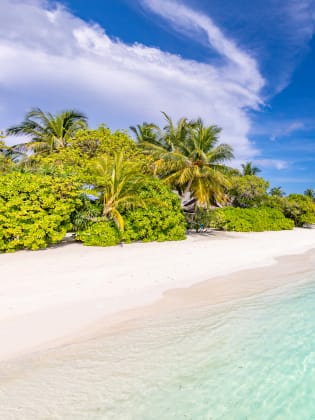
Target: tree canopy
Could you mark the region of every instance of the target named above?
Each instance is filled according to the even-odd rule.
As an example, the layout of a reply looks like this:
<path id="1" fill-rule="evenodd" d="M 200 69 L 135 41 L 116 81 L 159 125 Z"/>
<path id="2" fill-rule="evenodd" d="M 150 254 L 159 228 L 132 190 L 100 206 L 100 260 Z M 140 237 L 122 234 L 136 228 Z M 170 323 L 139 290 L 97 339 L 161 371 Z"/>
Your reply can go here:
<path id="1" fill-rule="evenodd" d="M 67 146 L 69 141 L 74 137 L 77 131 L 87 127 L 87 117 L 81 112 L 73 110 L 65 110 L 58 114 L 54 115 L 50 113 L 46 113 L 39 108 L 34 108 L 26 114 L 24 121 L 18 125 L 7 128 L 7 135 L 23 135 L 29 137 L 31 141 L 19 144 L 20 150 L 31 150 L 35 153 L 40 153 L 44 154 L 50 152 L 59 148 L 63 148 Z"/>

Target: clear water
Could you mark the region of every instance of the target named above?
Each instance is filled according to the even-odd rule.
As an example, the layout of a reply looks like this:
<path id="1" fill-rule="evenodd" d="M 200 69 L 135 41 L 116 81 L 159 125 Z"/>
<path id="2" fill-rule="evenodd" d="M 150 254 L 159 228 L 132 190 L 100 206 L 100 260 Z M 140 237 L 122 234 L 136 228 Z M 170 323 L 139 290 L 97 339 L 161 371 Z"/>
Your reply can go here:
<path id="1" fill-rule="evenodd" d="M 67 347 L 23 364 L 0 366 L 0 420 L 74 419 L 78 420 L 111 419 L 157 420 L 242 419 L 279 419 L 294 420 L 315 419 L 315 273 L 309 273 L 292 285 L 255 297 L 216 307 L 203 307 L 166 315 L 138 323 L 128 330 Z"/>

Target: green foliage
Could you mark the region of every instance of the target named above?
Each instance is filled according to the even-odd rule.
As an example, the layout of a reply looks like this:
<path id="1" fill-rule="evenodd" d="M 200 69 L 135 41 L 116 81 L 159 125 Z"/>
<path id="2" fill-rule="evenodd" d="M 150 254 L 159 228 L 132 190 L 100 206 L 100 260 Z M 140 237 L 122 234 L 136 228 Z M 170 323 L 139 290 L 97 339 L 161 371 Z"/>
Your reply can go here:
<path id="1" fill-rule="evenodd" d="M 139 196 L 149 204 L 145 207 L 129 210 L 124 214 L 125 224 L 125 229 L 123 237 L 126 242 L 137 241 L 145 241 L 143 242 L 156 241 L 179 240 L 185 239 L 186 225 L 184 217 L 181 208 L 179 198 L 158 180 L 151 180 L 144 185 L 139 192 Z"/>
<path id="2" fill-rule="evenodd" d="M 61 241 L 71 226 L 71 217 L 77 207 L 81 205 L 80 192 L 76 183 L 72 181 L 44 176 L 29 174 L 23 174 L 14 172 L 0 177 L 0 251 L 4 252 L 8 252 L 20 249 L 34 249 L 45 248 L 49 244 Z"/>
<path id="3" fill-rule="evenodd" d="M 98 159 L 95 163 L 95 171 L 97 176 L 96 181 L 96 187 L 101 193 L 101 198 L 103 206 L 102 213 L 104 219 L 116 221 L 115 222 L 121 232 L 124 230 L 124 219 L 121 213 L 125 210 L 138 207 L 145 207 L 146 203 L 139 193 L 139 190 L 145 181 L 145 177 L 141 171 L 139 166 L 136 162 L 126 160 L 122 152 L 116 152 L 111 160 L 108 154 Z"/>
<path id="4" fill-rule="evenodd" d="M 241 165 L 243 174 L 244 176 L 253 175 L 257 175 L 257 174 L 262 171 L 257 167 L 253 166 L 252 162 L 248 162 L 246 163 Z"/>
<path id="5" fill-rule="evenodd" d="M 56 149 L 60 148 L 67 147 L 68 143 L 74 136 L 77 131 L 83 128 L 87 127 L 87 119 L 85 115 L 80 112 L 72 110 L 66 110 L 56 115 L 44 112 L 39 108 L 34 108 L 26 114 L 24 121 L 19 125 L 11 127 L 7 130 L 7 134 L 12 135 L 24 135 L 30 137 L 30 141 L 19 145 L 20 150 L 30 150 L 36 153 L 46 154 L 51 152 Z"/>
<path id="6" fill-rule="evenodd" d="M 212 215 L 212 211 L 206 208 L 198 207 L 195 212 L 196 213 L 185 213 L 185 217 L 187 222 L 188 229 L 195 229 L 196 231 L 197 232 L 205 228 L 210 228 L 212 220 L 211 215 Z"/>
<path id="7" fill-rule="evenodd" d="M 0 153 L 0 175 L 2 175 L 11 172 L 14 168 L 15 165 L 14 164 L 11 160 L 4 155 Z"/>
<path id="8" fill-rule="evenodd" d="M 227 167 L 223 164 L 233 157 L 232 148 L 226 144 L 219 144 L 219 134 L 222 130 L 216 125 L 205 126 L 202 120 L 189 121 L 185 118 L 180 119 L 176 125 L 167 114 L 163 113 L 167 123 L 163 129 L 151 124 L 131 128 L 136 134 L 140 147 L 154 158 L 154 171 L 167 185 L 176 190 L 183 196 L 188 194 L 195 199 L 196 204 L 201 206 L 219 202 L 224 202 L 225 196 L 224 192 L 229 183 L 226 174 Z"/>
<path id="9" fill-rule="evenodd" d="M 71 143 L 71 147 L 78 150 L 87 157 L 91 158 L 106 154 L 113 157 L 115 153 L 122 152 L 127 159 L 135 158 L 139 155 L 139 151 L 135 143 L 126 132 L 120 131 L 119 130 L 112 133 L 110 129 L 102 125 L 96 129 L 88 129 L 79 131 Z"/>
<path id="10" fill-rule="evenodd" d="M 114 223 L 105 221 L 104 220 L 100 220 L 92 224 L 85 230 L 81 231 L 76 234 L 76 239 L 83 242 L 84 245 L 91 246 L 112 246 L 116 245 L 121 242 L 121 237 L 120 233 L 118 229 Z"/>
<path id="11" fill-rule="evenodd" d="M 261 206 L 267 198 L 267 190 L 270 184 L 265 180 L 261 178 L 254 175 L 244 175 L 246 176 L 234 177 L 231 178 L 231 186 L 228 193 L 234 206 L 239 207 L 244 207 L 248 208 Z"/>
<path id="12" fill-rule="evenodd" d="M 280 210 L 263 207 L 259 208 L 251 208 L 245 209 L 239 208 L 227 207 L 214 210 L 210 212 L 210 224 L 213 228 L 226 230 L 229 231 L 248 232 L 253 231 L 288 230 L 293 229 L 294 225 L 293 221 L 286 218 Z"/>
<path id="13" fill-rule="evenodd" d="M 102 207 L 101 203 L 97 200 L 92 202 L 85 194 L 81 198 L 81 205 L 77 207 L 75 213 L 73 214 L 71 219 L 73 231 L 76 232 L 85 230 L 98 220 L 100 219 L 102 212 Z"/>
<path id="14" fill-rule="evenodd" d="M 310 197 L 300 194 L 290 194 L 285 200 L 284 212 L 285 216 L 293 220 L 296 226 L 302 227 L 305 224 L 315 224 L 315 205 Z"/>
<path id="15" fill-rule="evenodd" d="M 51 152 L 47 156 L 35 155 L 30 156 L 24 165 L 26 171 L 49 174 L 56 176 L 75 176 L 83 182 L 90 184 L 95 183 L 95 173 L 94 169 L 99 158 L 105 155 L 111 160 L 118 151 L 124 153 L 125 159 L 136 161 L 141 163 L 141 172 L 149 172 L 149 159 L 142 154 L 132 139 L 126 133 L 118 131 L 112 133 L 107 127 L 101 126 L 95 130 L 89 129 L 81 130 L 76 133 L 74 138 L 69 140 L 66 148 L 60 148 Z"/>
<path id="16" fill-rule="evenodd" d="M 285 193 L 281 187 L 273 187 L 270 191 L 270 195 L 274 197 L 282 197 L 286 194 Z"/>
<path id="17" fill-rule="evenodd" d="M 13 160 L 11 156 L 12 148 L 6 145 L 4 141 L 1 138 L 3 138 L 3 137 L 0 131 L 0 134 L 0 175 L 5 174 L 9 172 L 13 169 L 15 165 Z"/>
<path id="18" fill-rule="evenodd" d="M 304 195 L 308 197 L 314 202 L 315 202 L 315 193 L 314 189 L 309 188 L 304 191 Z"/>
<path id="19" fill-rule="evenodd" d="M 127 208 L 120 209 L 124 222 L 124 231 L 119 230 L 118 226 L 112 221 L 108 221 L 98 217 L 95 221 L 91 221 L 85 229 L 77 233 L 76 238 L 81 241 L 86 245 L 103 246 L 109 246 L 118 244 L 122 240 L 128 243 L 134 241 L 141 241 L 145 242 L 154 241 L 180 240 L 185 239 L 186 226 L 184 217 L 182 213 L 180 202 L 177 196 L 158 180 L 153 179 L 147 179 L 145 184 L 138 184 L 138 191 L 139 199 L 148 204 L 144 206 L 126 209 Z"/>
<path id="20" fill-rule="evenodd" d="M 267 207 L 272 208 L 279 210 L 280 210 L 283 214 L 286 206 L 286 198 L 276 195 L 270 195 L 266 197 L 263 202 L 263 205 Z"/>

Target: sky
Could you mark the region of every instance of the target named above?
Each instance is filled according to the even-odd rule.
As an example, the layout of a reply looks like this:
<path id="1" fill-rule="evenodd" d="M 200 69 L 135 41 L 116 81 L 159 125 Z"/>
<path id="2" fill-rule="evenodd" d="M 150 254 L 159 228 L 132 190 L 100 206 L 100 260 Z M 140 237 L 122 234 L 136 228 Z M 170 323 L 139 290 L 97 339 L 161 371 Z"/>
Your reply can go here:
<path id="1" fill-rule="evenodd" d="M 0 131 L 22 121 L 26 112 L 35 107 L 54 113 L 70 108 L 86 112 L 92 128 L 104 123 L 112 129 L 128 129 L 131 125 L 153 122 L 163 126 L 162 110 L 176 120 L 184 116 L 191 118 L 201 117 L 206 124 L 216 124 L 223 129 L 219 140 L 233 146 L 235 156 L 234 167 L 250 161 L 262 170 L 261 175 L 269 180 L 271 188 L 281 186 L 286 193 L 299 192 L 315 187 L 315 0 L 165 0 L 15 0 L 0 0 Z M 7 142 L 12 145 L 17 139 L 8 138 Z"/>

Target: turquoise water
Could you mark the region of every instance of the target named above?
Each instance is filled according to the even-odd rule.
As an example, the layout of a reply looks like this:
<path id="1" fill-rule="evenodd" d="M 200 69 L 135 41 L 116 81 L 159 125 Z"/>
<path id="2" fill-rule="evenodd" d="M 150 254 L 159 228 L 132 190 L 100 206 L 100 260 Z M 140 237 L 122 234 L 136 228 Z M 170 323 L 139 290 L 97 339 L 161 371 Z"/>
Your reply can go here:
<path id="1" fill-rule="evenodd" d="M 238 419 L 279 419 L 294 420 L 315 419 L 315 272 L 297 278 L 295 284 L 277 289 L 262 295 L 215 307 L 205 306 L 162 316 L 136 323 L 129 330 L 67 347 L 24 363 L 0 366 L 0 419 L 40 420 L 45 419 L 118 419 L 153 420 L 184 419 Z"/>

